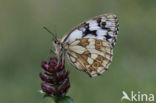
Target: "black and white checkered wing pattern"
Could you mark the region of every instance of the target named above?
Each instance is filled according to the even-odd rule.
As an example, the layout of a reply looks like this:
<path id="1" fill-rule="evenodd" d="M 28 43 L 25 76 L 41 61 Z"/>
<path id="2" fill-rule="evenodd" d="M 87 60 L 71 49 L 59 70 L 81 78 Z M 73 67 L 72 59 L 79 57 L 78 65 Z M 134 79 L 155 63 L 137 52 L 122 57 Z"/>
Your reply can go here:
<path id="1" fill-rule="evenodd" d="M 104 14 L 99 16 L 98 16 L 82 23 L 77 26 L 72 30 L 66 35 L 65 36 L 62 40 L 62 42 L 66 42 L 65 43 L 72 39 L 81 38 L 93 38 L 98 39 L 105 40 L 112 44 L 112 46 L 114 46 L 117 38 L 118 29 L 119 25 L 118 20 L 116 15 L 112 14 Z"/>

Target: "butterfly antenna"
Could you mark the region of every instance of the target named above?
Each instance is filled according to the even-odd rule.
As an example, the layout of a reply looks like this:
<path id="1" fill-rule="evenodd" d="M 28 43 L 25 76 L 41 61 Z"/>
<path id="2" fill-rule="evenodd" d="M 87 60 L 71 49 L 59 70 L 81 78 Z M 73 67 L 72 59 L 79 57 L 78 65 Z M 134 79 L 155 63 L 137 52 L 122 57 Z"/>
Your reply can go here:
<path id="1" fill-rule="evenodd" d="M 44 26 L 43 28 L 51 34 L 54 38 L 55 39 L 57 39 L 55 34 L 50 31 L 49 29 Z"/>
<path id="2" fill-rule="evenodd" d="M 57 39 L 57 34 L 56 27 L 56 23 L 54 26 L 54 32 Z"/>

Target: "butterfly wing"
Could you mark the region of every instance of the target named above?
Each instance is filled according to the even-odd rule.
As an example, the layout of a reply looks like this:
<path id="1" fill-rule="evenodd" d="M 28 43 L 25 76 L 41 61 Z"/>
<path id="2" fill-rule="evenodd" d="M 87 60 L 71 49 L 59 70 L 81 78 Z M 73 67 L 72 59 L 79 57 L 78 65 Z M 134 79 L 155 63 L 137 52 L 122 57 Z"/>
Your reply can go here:
<path id="1" fill-rule="evenodd" d="M 81 39 L 70 40 L 68 45 L 66 45 L 67 50 L 66 52 L 67 60 L 75 67 L 79 70 L 83 71 L 89 74 L 89 76 L 93 77 L 101 74 L 107 69 L 112 60 L 113 50 L 112 45 L 108 42 L 105 40 L 96 39 L 92 38 L 79 38 Z"/>
<path id="2" fill-rule="evenodd" d="M 92 77 L 93 77 L 100 74 L 106 70 L 111 62 L 112 61 L 113 49 L 114 46 L 117 38 L 118 28 L 118 20 L 116 15 L 112 14 L 104 14 L 88 20 L 80 24 L 74 28 L 63 37 L 61 41 L 64 46 L 64 47 L 66 50 L 65 57 L 66 55 L 67 59 L 73 66 L 82 71 L 84 71 L 90 75 Z"/>
<path id="3" fill-rule="evenodd" d="M 108 41 L 109 42 L 114 46 L 117 38 L 118 29 L 119 25 L 118 20 L 116 15 L 112 14 L 105 14 L 98 16 L 88 20 L 84 22 L 83 22 L 75 27 L 63 37 L 61 41 L 62 43 L 66 43 L 70 41 L 69 40 L 73 39 L 82 38 L 94 38 Z"/>

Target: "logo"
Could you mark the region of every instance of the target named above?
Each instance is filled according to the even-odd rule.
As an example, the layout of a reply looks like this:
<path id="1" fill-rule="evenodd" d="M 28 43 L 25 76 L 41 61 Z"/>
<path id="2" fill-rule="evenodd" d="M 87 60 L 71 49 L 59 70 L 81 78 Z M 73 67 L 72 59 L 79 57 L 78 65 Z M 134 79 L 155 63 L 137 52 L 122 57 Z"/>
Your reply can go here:
<path id="1" fill-rule="evenodd" d="M 137 102 L 144 102 L 142 101 L 147 102 L 153 102 L 154 100 L 154 94 L 150 93 L 146 94 L 147 93 L 142 93 L 139 91 L 137 92 L 131 91 L 129 95 L 124 91 L 122 91 L 123 97 L 122 96 L 121 101 L 128 100 L 128 101 Z"/>

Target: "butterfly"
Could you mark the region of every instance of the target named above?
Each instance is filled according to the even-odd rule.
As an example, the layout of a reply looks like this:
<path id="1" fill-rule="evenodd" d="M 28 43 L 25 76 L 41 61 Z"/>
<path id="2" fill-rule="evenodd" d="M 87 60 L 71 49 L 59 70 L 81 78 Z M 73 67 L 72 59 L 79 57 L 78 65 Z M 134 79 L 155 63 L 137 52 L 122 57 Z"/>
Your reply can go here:
<path id="1" fill-rule="evenodd" d="M 119 25 L 117 17 L 115 14 L 102 14 L 104 15 L 97 16 L 88 20 L 83 22 L 76 26 L 70 31 L 60 40 L 55 36 L 54 35 L 53 43 L 55 47 L 56 51 L 55 50 L 56 55 L 62 59 L 64 61 L 68 61 L 72 66 L 81 71 L 83 71 L 87 73 L 90 77 L 94 77 L 101 74 L 108 69 L 108 68 L 112 61 L 113 52 L 113 48 L 117 39 L 117 37 Z M 48 30 L 47 28 L 44 29 Z"/>

